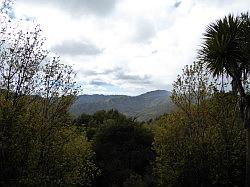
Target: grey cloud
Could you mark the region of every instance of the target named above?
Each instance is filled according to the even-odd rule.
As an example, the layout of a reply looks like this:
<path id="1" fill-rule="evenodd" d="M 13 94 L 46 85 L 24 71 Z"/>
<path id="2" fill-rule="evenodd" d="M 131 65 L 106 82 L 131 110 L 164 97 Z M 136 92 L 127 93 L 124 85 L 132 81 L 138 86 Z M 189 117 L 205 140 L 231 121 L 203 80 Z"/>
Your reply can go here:
<path id="1" fill-rule="evenodd" d="M 102 72 L 101 74 L 112 74 L 121 70 L 123 70 L 121 68 L 117 67 L 112 69 L 107 69 Z"/>
<path id="2" fill-rule="evenodd" d="M 101 72 L 96 71 L 92 70 L 84 71 L 82 74 L 86 76 L 90 76 L 105 75 L 113 75 L 117 73 L 118 72 L 122 71 L 124 70 L 120 67 L 114 67 L 116 68 L 108 69 L 107 69 Z"/>
<path id="3" fill-rule="evenodd" d="M 150 75 L 146 75 L 142 76 L 136 75 L 127 74 L 123 72 L 119 72 L 115 75 L 116 79 L 125 81 L 126 82 L 134 84 L 148 84 L 152 83 L 151 78 L 151 76 Z"/>
<path id="4" fill-rule="evenodd" d="M 115 80 L 120 81 L 125 83 L 136 84 L 144 84 L 144 85 L 152 83 L 151 78 L 153 78 L 149 75 L 145 75 L 141 76 L 133 74 L 131 74 L 128 72 L 127 72 L 125 68 L 120 67 L 116 67 L 114 68 L 105 70 L 101 72 L 99 72 L 91 70 L 83 72 L 83 76 L 95 76 L 97 79 L 91 82 L 91 84 L 98 85 L 111 85 L 107 83 L 105 83 L 98 78 L 98 76 L 102 76 L 105 75 L 111 77 Z"/>
<path id="5" fill-rule="evenodd" d="M 60 44 L 53 47 L 52 46 L 52 51 L 54 51 L 62 55 L 71 55 L 75 56 L 80 55 L 97 55 L 102 53 L 103 51 L 103 49 L 101 49 L 94 45 L 88 42 L 69 41 L 65 41 Z"/>
<path id="6" fill-rule="evenodd" d="M 182 2 L 183 1 L 176 1 L 176 3 L 174 5 L 175 8 L 178 8 Z"/>
<path id="7" fill-rule="evenodd" d="M 83 74 L 85 76 L 95 76 L 101 74 L 96 71 L 92 70 L 88 70 L 88 71 L 81 72 L 81 74 Z"/>
<path id="8" fill-rule="evenodd" d="M 96 80 L 89 81 L 91 82 L 89 83 L 90 85 L 101 86 L 112 86 L 112 84 L 102 81 L 98 79 Z"/>
<path id="9" fill-rule="evenodd" d="M 17 0 L 24 3 L 34 4 L 37 5 L 52 6 L 60 9 L 69 13 L 74 16 L 79 16 L 88 14 L 92 14 L 100 16 L 105 16 L 109 14 L 114 10 L 117 0 Z"/>
<path id="10" fill-rule="evenodd" d="M 154 25 L 151 21 L 147 20 L 141 20 L 137 23 L 136 28 L 136 32 L 134 37 L 134 41 L 139 42 L 139 43 L 142 42 L 149 42 L 151 38 L 153 38 L 156 34 L 156 30 Z"/>

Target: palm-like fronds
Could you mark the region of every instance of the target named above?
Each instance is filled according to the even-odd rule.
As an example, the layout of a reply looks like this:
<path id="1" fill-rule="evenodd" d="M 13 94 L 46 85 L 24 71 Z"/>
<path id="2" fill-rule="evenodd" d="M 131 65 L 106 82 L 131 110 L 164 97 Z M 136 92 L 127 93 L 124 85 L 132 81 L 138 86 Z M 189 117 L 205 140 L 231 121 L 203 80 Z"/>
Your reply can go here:
<path id="1" fill-rule="evenodd" d="M 212 23 L 206 28 L 206 32 L 204 34 L 204 40 L 202 48 L 199 52 L 199 57 L 202 61 L 206 63 L 208 69 L 212 72 L 214 76 L 220 76 L 224 74 L 228 75 L 234 78 L 241 78 L 243 72 L 246 68 L 246 64 L 248 63 L 248 57 L 245 50 L 247 41 L 246 40 L 246 26 L 247 21 L 241 17 L 235 17 L 232 15 L 227 16 L 222 19 L 218 20 L 214 23 Z"/>

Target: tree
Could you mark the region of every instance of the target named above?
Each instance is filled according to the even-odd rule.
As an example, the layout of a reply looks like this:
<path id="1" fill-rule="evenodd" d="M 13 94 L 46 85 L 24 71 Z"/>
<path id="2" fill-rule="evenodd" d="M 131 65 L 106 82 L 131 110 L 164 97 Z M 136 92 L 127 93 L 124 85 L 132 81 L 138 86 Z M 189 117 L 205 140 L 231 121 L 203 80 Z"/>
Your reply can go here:
<path id="1" fill-rule="evenodd" d="M 115 125 L 113 124 L 126 125 L 132 123 L 132 120 L 127 118 L 126 116 L 118 112 L 117 110 L 111 109 L 112 110 L 104 111 L 106 110 L 101 110 L 96 112 L 92 115 L 86 114 L 84 113 L 82 114 L 74 120 L 74 122 L 85 134 L 88 139 L 88 140 L 92 140 L 97 132 L 102 129 L 103 126 L 108 125 Z"/>
<path id="2" fill-rule="evenodd" d="M 199 117 L 194 117 L 191 124 L 186 114 L 181 111 L 166 115 L 153 123 L 155 136 L 153 146 L 156 153 L 156 157 L 154 167 L 154 175 L 159 186 L 226 186 L 244 186 L 245 165 L 244 161 L 245 157 L 245 139 L 243 127 L 239 125 L 238 113 L 234 111 L 237 104 L 237 99 L 230 94 L 220 93 L 208 101 L 206 109 L 207 113 L 204 117 L 202 126 L 199 127 Z M 189 131 L 190 124 L 193 128 L 192 132 Z"/>
<path id="3" fill-rule="evenodd" d="M 173 87 L 172 94 L 171 98 L 173 102 L 180 110 L 186 114 L 190 122 L 191 122 L 198 117 L 200 118 L 200 125 L 202 125 L 202 119 L 204 118 L 206 111 L 205 112 L 206 106 L 206 100 L 212 96 L 217 89 L 214 83 L 211 82 L 209 72 L 205 68 L 201 62 L 193 62 L 193 64 L 189 66 L 188 65 L 182 70 L 182 75 L 178 75 L 177 80 L 173 83 Z"/>
<path id="4" fill-rule="evenodd" d="M 41 168 L 40 163 L 40 152 L 41 142 L 39 136 L 33 137 L 27 136 L 26 138 L 28 143 L 34 142 L 32 143 L 35 145 L 25 146 L 26 150 L 22 151 L 18 149 L 18 153 L 21 153 L 28 154 L 25 161 L 25 169 L 20 178 L 19 179 L 19 183 L 25 185 L 43 186 L 52 185 L 74 185 L 91 186 L 95 178 L 95 177 L 99 175 L 99 170 L 94 163 L 95 156 L 90 142 L 88 142 L 84 136 L 76 127 L 72 126 L 63 126 L 54 130 L 53 129 L 53 134 L 45 144 L 50 148 L 45 149 L 46 153 L 45 155 L 46 164 L 46 168 Z M 12 161 L 18 162 L 22 156 L 18 154 L 15 160 Z M 33 127 L 28 128 L 26 127 L 26 131 L 36 132 L 31 128 Z M 29 149 L 27 152 L 27 148 Z"/>
<path id="5" fill-rule="evenodd" d="M 224 75 L 229 76 L 232 80 L 231 84 L 234 93 L 237 94 L 238 91 L 240 95 L 240 102 L 241 116 L 244 122 L 245 127 L 247 131 L 247 144 L 246 175 L 246 186 L 250 186 L 250 114 L 250 96 L 247 94 L 243 84 L 249 75 L 250 71 L 249 67 L 250 61 L 250 39 L 249 35 L 250 29 L 250 18 L 248 14 L 242 14 L 241 16 L 237 16 L 229 15 L 228 16 L 218 20 L 214 23 L 212 23 L 208 26 L 204 35 L 204 41 L 201 49 L 199 53 L 201 60 L 205 63 L 207 67 L 213 74 L 213 75 L 218 77 Z"/>
<path id="6" fill-rule="evenodd" d="M 130 119 L 123 120 L 124 116 L 114 111 L 110 111 L 106 114 L 111 118 L 104 121 L 104 122 L 94 137 L 93 142 L 93 148 L 96 154 L 97 163 L 103 174 L 99 178 L 97 186 L 121 186 L 126 183 L 126 185 L 133 183 L 144 183 L 140 180 L 150 174 L 151 168 L 151 162 L 154 158 L 154 154 L 151 149 L 151 145 L 153 141 L 153 135 L 151 131 L 145 128 L 138 123 L 133 121 Z"/>
<path id="7" fill-rule="evenodd" d="M 4 1 L 4 6 L 0 15 L 1 28 L 0 33 L 0 140 L 0 185 L 6 185 L 10 183 L 30 185 L 61 185 L 65 184 L 70 185 L 79 185 L 90 186 L 94 178 L 99 172 L 94 163 L 94 155 L 91 145 L 77 128 L 73 126 L 72 120 L 68 110 L 78 92 L 78 88 L 74 80 L 75 74 L 71 66 L 61 64 L 59 57 L 52 57 L 46 49 L 44 44 L 45 40 L 42 36 L 40 27 L 32 25 L 27 28 L 23 26 L 24 22 L 11 19 L 8 15 L 7 6 L 9 1 Z"/>
<path id="8" fill-rule="evenodd" d="M 237 100 L 235 96 L 230 93 L 218 92 L 214 84 L 210 83 L 209 74 L 202 63 L 196 62 L 194 64 L 184 67 L 182 75 L 178 77 L 173 86 L 172 101 L 177 105 L 178 111 L 164 116 L 153 123 L 155 135 L 155 140 L 153 146 L 156 153 L 156 160 L 154 169 L 154 173 L 159 186 L 242 186 L 243 177 L 245 172 L 244 167 L 244 145 L 245 147 L 243 132 L 244 132 L 239 124 L 239 116 L 237 108 Z"/>

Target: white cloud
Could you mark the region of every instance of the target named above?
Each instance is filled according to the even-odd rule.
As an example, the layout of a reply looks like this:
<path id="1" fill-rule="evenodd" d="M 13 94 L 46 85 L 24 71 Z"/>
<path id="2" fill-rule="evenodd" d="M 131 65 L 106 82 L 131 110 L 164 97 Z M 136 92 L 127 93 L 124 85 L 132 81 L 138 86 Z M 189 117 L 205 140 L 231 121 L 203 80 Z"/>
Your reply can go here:
<path id="1" fill-rule="evenodd" d="M 72 64 L 78 73 L 77 80 L 83 84 L 83 93 L 123 93 L 133 95 L 146 91 L 157 89 L 171 89 L 171 85 L 185 64 L 191 64 L 196 57 L 201 42 L 202 34 L 209 23 L 230 13 L 238 14 L 244 11 L 249 11 L 250 7 L 250 1 L 246 0 L 185 0 L 181 1 L 173 0 L 164 1 L 160 0 L 125 0 L 121 1 L 109 0 L 63 0 L 49 0 L 17 0 L 15 6 L 16 16 L 23 16 L 36 17 L 37 21 L 41 24 L 48 42 L 48 47 L 55 48 L 60 51 L 62 62 Z"/>
<path id="2" fill-rule="evenodd" d="M 156 29 L 154 25 L 155 24 L 150 21 L 145 19 L 140 19 L 142 20 L 138 20 L 135 27 L 136 28 L 133 40 L 140 43 L 140 42 L 145 43 L 146 41 L 146 43 L 150 42 L 152 38 L 156 35 Z"/>

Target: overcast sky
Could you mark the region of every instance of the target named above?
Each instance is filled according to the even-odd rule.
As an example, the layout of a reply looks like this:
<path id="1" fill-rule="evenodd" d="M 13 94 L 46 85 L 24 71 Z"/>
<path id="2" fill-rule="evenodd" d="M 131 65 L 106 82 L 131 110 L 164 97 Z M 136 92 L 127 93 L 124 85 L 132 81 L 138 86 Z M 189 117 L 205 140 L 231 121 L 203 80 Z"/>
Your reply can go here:
<path id="1" fill-rule="evenodd" d="M 29 20 L 38 22 L 41 26 L 50 51 L 60 56 L 63 63 L 72 65 L 77 73 L 77 82 L 82 85 L 82 94 L 121 94 L 136 95 L 148 91 L 159 89 L 171 90 L 171 85 L 186 64 L 191 64 L 195 59 L 201 43 L 202 34 L 209 23 L 230 13 L 239 14 L 250 10 L 250 0 L 134 0 L 16 0 L 14 5 L 15 15 Z"/>

